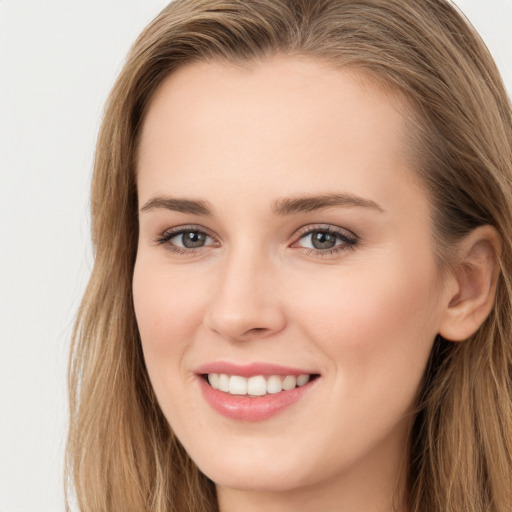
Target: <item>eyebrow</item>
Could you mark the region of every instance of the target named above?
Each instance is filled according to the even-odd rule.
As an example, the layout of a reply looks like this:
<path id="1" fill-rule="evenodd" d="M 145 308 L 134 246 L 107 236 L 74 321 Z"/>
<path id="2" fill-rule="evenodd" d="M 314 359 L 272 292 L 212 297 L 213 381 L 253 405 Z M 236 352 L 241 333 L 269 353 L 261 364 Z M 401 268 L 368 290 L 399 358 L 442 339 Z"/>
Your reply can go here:
<path id="1" fill-rule="evenodd" d="M 286 198 L 277 200 L 274 204 L 272 208 L 273 213 L 284 216 L 296 213 L 305 213 L 331 207 L 341 206 L 346 207 L 360 207 L 373 209 L 380 212 L 384 211 L 382 207 L 372 200 L 351 194 L 341 193 L 343 194 L 329 194 L 314 196 L 308 196 L 293 198 Z"/>
<path id="2" fill-rule="evenodd" d="M 162 196 L 156 196 L 147 201 L 140 211 L 144 212 L 156 209 L 165 209 L 178 212 L 206 216 L 211 216 L 213 215 L 211 206 L 205 201 L 200 200 L 184 199 Z"/>
<path id="3" fill-rule="evenodd" d="M 279 199 L 274 202 L 272 206 L 272 211 L 275 215 L 284 216 L 291 215 L 297 213 L 305 213 L 322 209 L 339 206 L 346 207 L 360 207 L 373 209 L 380 212 L 384 211 L 376 202 L 356 195 L 343 193 L 338 194 L 325 194 L 321 195 Z M 140 211 L 144 212 L 156 209 L 164 209 L 178 212 L 204 216 L 213 216 L 213 208 L 208 202 L 201 200 L 185 199 L 166 196 L 156 196 L 147 201 Z"/>

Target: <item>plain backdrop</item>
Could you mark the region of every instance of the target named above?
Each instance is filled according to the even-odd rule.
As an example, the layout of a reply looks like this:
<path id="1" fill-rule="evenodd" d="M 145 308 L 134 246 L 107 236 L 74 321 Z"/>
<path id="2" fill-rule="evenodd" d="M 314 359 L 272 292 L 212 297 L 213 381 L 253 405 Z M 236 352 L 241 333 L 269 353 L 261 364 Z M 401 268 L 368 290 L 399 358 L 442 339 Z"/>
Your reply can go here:
<path id="1" fill-rule="evenodd" d="M 66 367 L 70 336 L 75 314 L 92 265 L 92 256 L 89 241 L 88 198 L 94 148 L 104 102 L 132 42 L 141 30 L 167 2 L 159 0 L 0 0 L 0 512 L 50 512 L 64 510 L 62 472 L 67 416 L 66 393 Z M 510 92 L 512 88 L 512 0 L 458 0 L 458 4 L 482 35 L 498 63 Z"/>

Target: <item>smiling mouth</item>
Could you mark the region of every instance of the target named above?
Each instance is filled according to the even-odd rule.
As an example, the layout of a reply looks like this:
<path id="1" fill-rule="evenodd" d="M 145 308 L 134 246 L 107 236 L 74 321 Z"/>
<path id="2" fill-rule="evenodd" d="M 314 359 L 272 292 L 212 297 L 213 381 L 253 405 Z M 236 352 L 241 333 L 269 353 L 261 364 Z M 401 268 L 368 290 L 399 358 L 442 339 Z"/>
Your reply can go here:
<path id="1" fill-rule="evenodd" d="M 260 375 L 249 377 L 245 377 L 237 375 L 231 375 L 220 373 L 209 373 L 202 375 L 203 379 L 214 389 L 224 392 L 230 395 L 254 397 L 261 397 L 267 395 L 274 395 L 285 391 L 289 391 L 303 386 L 320 376 L 316 374 L 286 375 Z"/>

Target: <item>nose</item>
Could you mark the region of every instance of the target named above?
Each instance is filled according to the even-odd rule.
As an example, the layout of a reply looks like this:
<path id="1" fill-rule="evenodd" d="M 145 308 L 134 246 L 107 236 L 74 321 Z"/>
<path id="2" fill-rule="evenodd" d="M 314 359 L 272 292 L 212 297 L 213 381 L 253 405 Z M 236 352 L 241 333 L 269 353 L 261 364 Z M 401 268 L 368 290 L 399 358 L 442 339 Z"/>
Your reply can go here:
<path id="1" fill-rule="evenodd" d="M 279 271 L 274 264 L 255 252 L 243 251 L 238 251 L 226 256 L 217 275 L 214 288 L 210 294 L 211 299 L 204 320 L 206 327 L 229 341 L 247 340 L 257 337 L 266 337 L 279 332 L 283 329 L 286 323 L 279 286 Z"/>

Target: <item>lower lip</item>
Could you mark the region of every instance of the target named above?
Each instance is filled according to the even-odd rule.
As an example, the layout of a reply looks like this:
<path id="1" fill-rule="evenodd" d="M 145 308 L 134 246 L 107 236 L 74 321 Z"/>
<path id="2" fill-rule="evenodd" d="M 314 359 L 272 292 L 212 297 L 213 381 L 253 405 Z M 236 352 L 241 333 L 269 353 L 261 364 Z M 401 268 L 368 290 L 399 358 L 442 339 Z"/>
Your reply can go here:
<path id="1" fill-rule="evenodd" d="M 198 377 L 199 383 L 203 395 L 206 400 L 213 409 L 222 415 L 230 419 L 255 422 L 267 419 L 278 414 L 288 407 L 297 402 L 309 391 L 318 379 L 315 379 L 300 387 L 294 389 L 273 394 L 269 394 L 259 397 L 252 397 L 241 395 L 233 395 L 213 388 L 206 382 L 204 378 Z"/>

